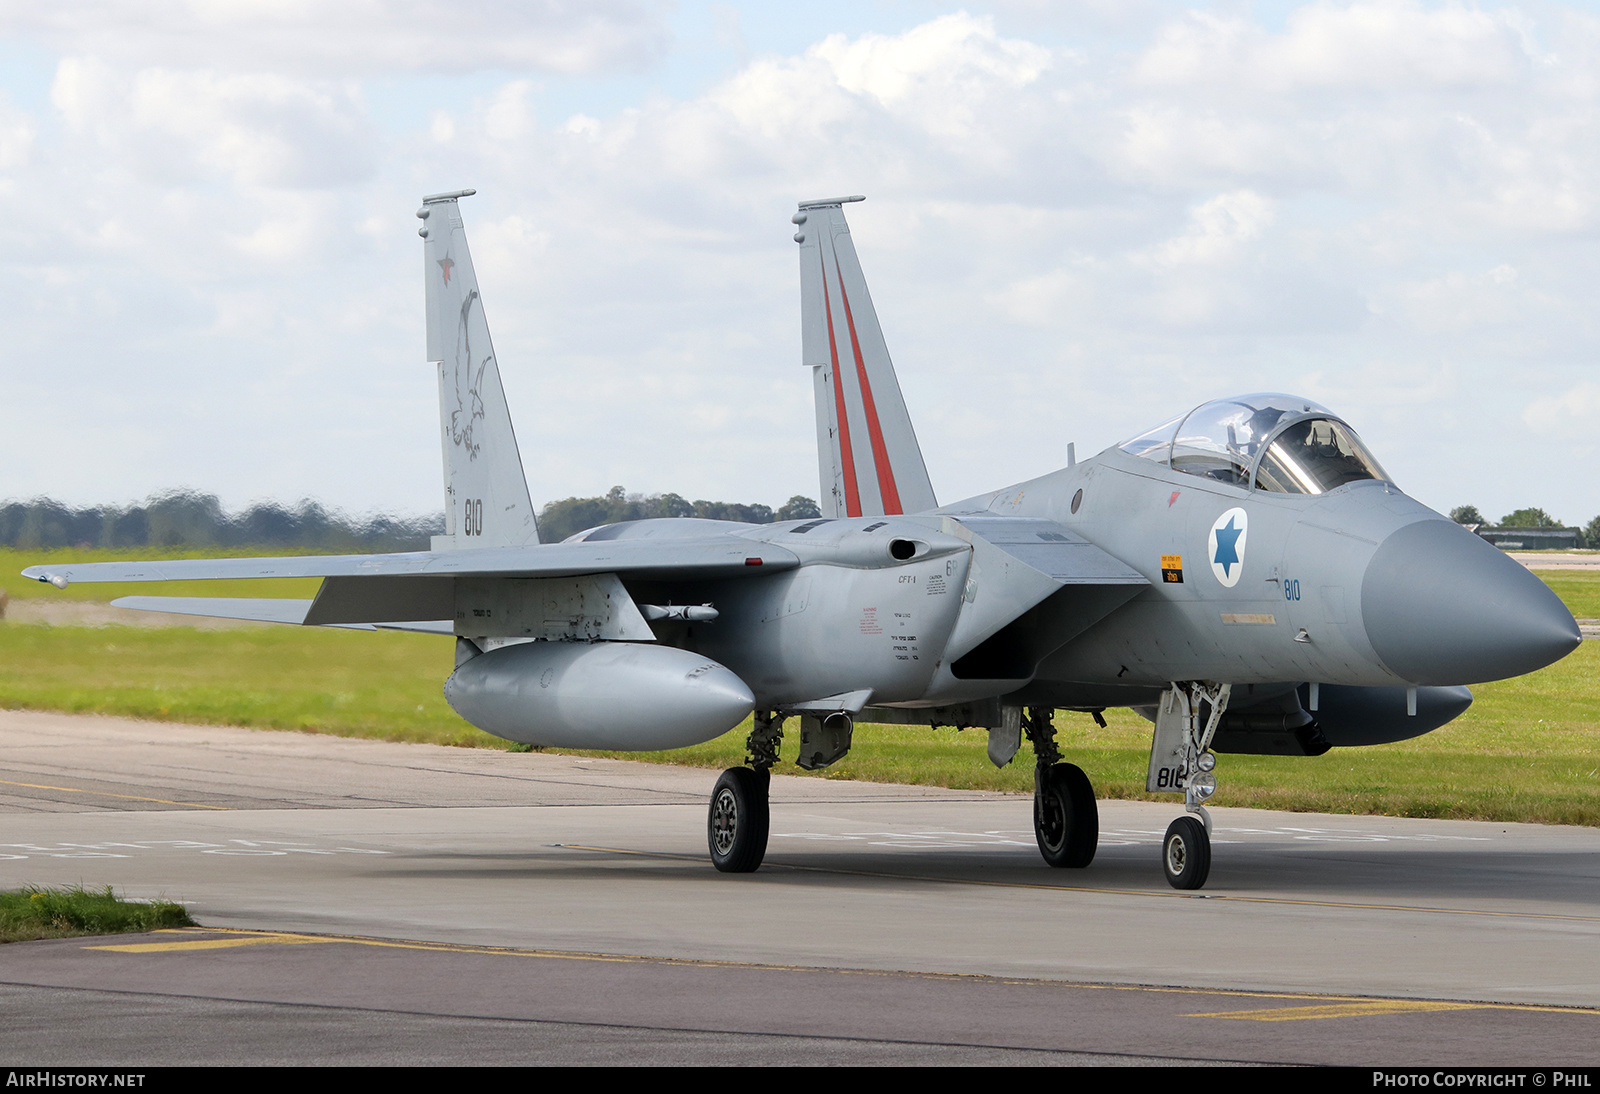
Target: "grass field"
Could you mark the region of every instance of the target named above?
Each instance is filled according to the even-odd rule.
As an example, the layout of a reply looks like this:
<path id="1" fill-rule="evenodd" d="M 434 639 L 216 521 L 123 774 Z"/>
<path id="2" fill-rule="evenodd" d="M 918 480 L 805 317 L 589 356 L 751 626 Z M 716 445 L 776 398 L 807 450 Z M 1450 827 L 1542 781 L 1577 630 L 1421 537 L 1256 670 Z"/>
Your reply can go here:
<path id="1" fill-rule="evenodd" d="M 318 553 L 310 551 L 206 548 L 147 548 L 26 550 L 0 547 L 0 585 L 12 599 L 59 598 L 84 601 L 108 601 L 127 595 L 314 598 L 321 579 L 271 579 L 150 583 L 74 583 L 64 590 L 19 576 L 22 568 L 53 563 L 200 558 L 277 556 Z"/>
<path id="2" fill-rule="evenodd" d="M 452 644 L 436 636 L 272 627 L 201 631 L 190 628 L 68 627 L 10 623 L 0 625 L 0 706 L 109 714 L 187 722 L 307 731 L 464 746 L 505 748 L 506 744 L 463 723 L 446 705 L 439 689 L 452 664 Z M 1474 687 L 1475 704 L 1455 723 L 1414 741 L 1362 749 L 1338 749 L 1318 758 L 1223 756 L 1215 803 L 1297 810 L 1600 825 L 1600 642 L 1589 642 L 1563 661 L 1531 676 Z M 850 756 L 820 776 L 1029 792 L 1033 776 L 1026 751 L 1004 770 L 988 764 L 984 733 L 861 725 Z M 1085 768 L 1104 797 L 1142 798 L 1149 743 L 1149 725 L 1128 711 L 1109 711 L 1103 730 L 1085 716 L 1063 715 L 1057 720 L 1067 758 Z M 1600 618 L 1600 574 L 1557 570 L 1543 575 L 1579 618 Z M 631 758 L 723 767 L 742 761 L 744 727 L 704 746 Z M 207 595 L 311 595 L 314 589 L 288 589 L 299 582 L 205 583 Z M 111 587 L 76 585 L 65 594 L 107 596 Z M 783 754 L 792 760 L 796 743 L 791 739 Z M 32 582 L 44 595 L 64 595 Z M 18 565 L 40 561 L 30 553 Z"/>
<path id="3" fill-rule="evenodd" d="M 1539 576 L 1561 597 L 1575 617 L 1581 619 L 1600 619 L 1600 573 L 1577 570 L 1550 570 L 1538 572 Z"/>
<path id="4" fill-rule="evenodd" d="M 181 905 L 164 901 L 150 903 L 121 901 L 110 889 L 89 890 L 80 886 L 66 889 L 32 888 L 0 892 L 0 942 L 28 941 L 36 939 L 149 931 L 195 925 Z"/>

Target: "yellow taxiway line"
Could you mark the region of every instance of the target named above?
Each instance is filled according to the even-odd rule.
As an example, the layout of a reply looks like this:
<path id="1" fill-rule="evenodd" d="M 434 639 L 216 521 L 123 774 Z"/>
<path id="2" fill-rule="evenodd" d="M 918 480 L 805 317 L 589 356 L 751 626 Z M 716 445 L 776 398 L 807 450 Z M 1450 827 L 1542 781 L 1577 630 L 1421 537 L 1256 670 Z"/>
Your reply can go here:
<path id="1" fill-rule="evenodd" d="M 1267 1021 L 1287 1021 L 1476 1009 L 1600 1015 L 1596 1008 L 1438 1000 L 1381 998 L 1306 993 L 1098 983 L 960 973 L 839 968 L 787 964 L 483 946 L 338 935 L 319 935 L 234 929 L 174 928 L 151 933 L 174 936 L 171 941 L 90 945 L 84 949 L 135 954 L 177 953 L 269 945 L 343 944 L 433 952 L 617 963 L 663 964 L 692 967 L 972 982 L 990 982 L 1013 986 L 1055 987 L 1297 1002 L 1302 1005 L 1187 1014 L 1182 1017 Z"/>
<path id="2" fill-rule="evenodd" d="M 203 809 L 223 810 L 227 811 L 228 807 L 199 803 L 176 801 L 93 790 L 4 780 L 0 780 L 0 785 L 5 785 L 108 797 L 126 800 L 133 800 Z"/>

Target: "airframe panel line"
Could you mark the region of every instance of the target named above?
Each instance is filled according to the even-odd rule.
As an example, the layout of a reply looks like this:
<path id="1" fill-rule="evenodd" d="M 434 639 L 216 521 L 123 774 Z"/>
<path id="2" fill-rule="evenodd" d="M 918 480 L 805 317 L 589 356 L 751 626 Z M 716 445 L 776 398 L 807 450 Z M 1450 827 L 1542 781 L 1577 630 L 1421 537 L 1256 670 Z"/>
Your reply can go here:
<path id="1" fill-rule="evenodd" d="M 265 945 L 346 944 L 369 947 L 443 953 L 739 970 L 827 974 L 1059 988 L 1253 999 L 1315 1000 L 1307 1006 L 1187 1014 L 1182 1017 L 1270 1020 L 1291 1020 L 1416 1012 L 1482 1009 L 1600 1016 L 1600 1008 L 1442 1000 L 1423 1000 L 1313 993 L 1200 988 L 1162 985 L 1138 985 L 925 971 L 837 967 L 628 954 L 467 945 L 356 936 L 254 931 L 240 928 L 176 928 L 150 932 L 163 935 L 220 934 L 224 938 L 152 943 L 86 945 L 83 949 L 137 954 L 187 952 Z"/>
<path id="2" fill-rule="evenodd" d="M 765 866 L 775 869 L 902 881 L 917 881 L 954 885 L 1073 892 L 1154 898 L 1164 900 L 1206 900 L 1223 902 L 1428 913 L 1455 915 L 1586 922 L 1600 922 L 1600 917 L 1564 914 L 1433 907 L 1422 905 L 1396 905 L 1228 895 L 1212 893 L 1200 894 L 1063 885 L 851 870 L 766 861 Z M 653 858 L 700 862 L 701 856 L 573 844 L 550 844 L 549 847 Z"/>

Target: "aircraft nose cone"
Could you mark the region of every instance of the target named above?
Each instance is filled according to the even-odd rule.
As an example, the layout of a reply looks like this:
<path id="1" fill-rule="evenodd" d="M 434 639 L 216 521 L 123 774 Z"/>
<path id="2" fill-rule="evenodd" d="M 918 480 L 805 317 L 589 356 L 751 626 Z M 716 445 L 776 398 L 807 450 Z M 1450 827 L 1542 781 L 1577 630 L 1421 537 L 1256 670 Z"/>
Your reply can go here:
<path id="1" fill-rule="evenodd" d="M 1543 582 L 1485 540 L 1446 520 L 1424 520 L 1400 528 L 1379 545 L 1366 570 L 1360 599 L 1368 637 L 1381 660 L 1402 679 L 1420 685 L 1456 685 L 1508 678 L 1537 670 L 1567 655 L 1582 642 L 1580 629 L 1561 601 Z"/>

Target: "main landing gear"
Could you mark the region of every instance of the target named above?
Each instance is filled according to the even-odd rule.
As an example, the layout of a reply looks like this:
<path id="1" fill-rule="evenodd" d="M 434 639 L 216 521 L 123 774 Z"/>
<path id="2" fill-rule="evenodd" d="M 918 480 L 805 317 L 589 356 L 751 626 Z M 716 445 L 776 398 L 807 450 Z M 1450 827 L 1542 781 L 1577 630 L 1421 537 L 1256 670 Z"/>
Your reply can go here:
<path id="1" fill-rule="evenodd" d="M 707 823 L 708 845 L 713 864 L 720 872 L 745 873 L 757 871 L 764 858 L 770 830 L 769 788 L 771 767 L 778 759 L 778 747 L 782 739 L 782 718 L 758 710 L 747 744 L 750 766 L 726 769 L 720 776 L 712 792 Z"/>
<path id="2" fill-rule="evenodd" d="M 1203 804 L 1215 792 L 1215 757 L 1209 747 L 1229 698 L 1230 685 L 1174 684 L 1163 695 L 1157 715 L 1148 784 L 1150 791 L 1183 792 L 1189 816 L 1180 817 L 1168 827 L 1161 844 L 1162 869 L 1170 885 L 1181 890 L 1199 890 L 1207 880 L 1211 861 L 1210 820 Z M 772 712 L 757 712 L 747 743 L 748 765 L 723 771 L 712 792 L 707 824 L 708 846 L 714 866 L 723 873 L 756 872 L 764 858 L 770 830 L 770 769 L 777 761 L 784 718 Z M 1027 708 L 1020 721 L 1035 754 L 1034 830 L 1041 855 L 1051 867 L 1084 868 L 1094 860 L 1098 841 L 1098 812 L 1092 785 L 1080 767 L 1061 761 L 1050 708 Z"/>
<path id="3" fill-rule="evenodd" d="M 758 869 L 764 858 L 770 827 L 769 794 L 769 770 L 740 767 L 725 770 L 718 780 L 712 794 L 708 820 L 708 841 L 711 858 L 717 870 L 732 873 L 748 873 Z"/>
<path id="4" fill-rule="evenodd" d="M 1076 765 L 1062 762 L 1054 740 L 1053 711 L 1048 708 L 1028 708 L 1022 723 L 1036 757 L 1034 809 L 1034 825 L 1037 843 L 1044 860 L 1052 867 L 1084 868 L 1093 861 L 1098 844 L 1098 814 L 1093 788 L 1085 773 Z"/>

